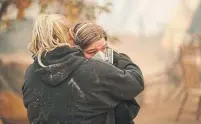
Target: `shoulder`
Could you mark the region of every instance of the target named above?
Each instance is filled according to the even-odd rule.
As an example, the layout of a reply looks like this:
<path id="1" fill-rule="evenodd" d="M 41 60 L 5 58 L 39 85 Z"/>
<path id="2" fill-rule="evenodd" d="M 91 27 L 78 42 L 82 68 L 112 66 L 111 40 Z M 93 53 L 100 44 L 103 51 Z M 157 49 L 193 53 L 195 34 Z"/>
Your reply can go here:
<path id="1" fill-rule="evenodd" d="M 81 68 L 80 72 L 81 71 L 89 72 L 85 74 L 91 74 L 95 72 L 100 76 L 102 75 L 103 76 L 111 74 L 119 73 L 120 70 L 121 72 L 121 70 L 117 68 L 113 65 L 111 64 L 107 64 L 109 63 L 93 60 L 88 60 L 84 62 L 83 63 L 80 68 Z"/>
<path id="2" fill-rule="evenodd" d="M 24 79 L 25 79 L 31 75 L 34 71 L 34 65 L 32 64 L 30 64 L 27 68 L 25 72 Z"/>
<path id="3" fill-rule="evenodd" d="M 24 81 L 23 85 L 27 85 L 26 86 L 30 87 L 34 85 L 34 86 L 38 84 L 39 84 L 40 80 L 37 74 L 36 73 L 35 65 L 34 64 L 30 64 L 27 68 L 24 74 Z"/>

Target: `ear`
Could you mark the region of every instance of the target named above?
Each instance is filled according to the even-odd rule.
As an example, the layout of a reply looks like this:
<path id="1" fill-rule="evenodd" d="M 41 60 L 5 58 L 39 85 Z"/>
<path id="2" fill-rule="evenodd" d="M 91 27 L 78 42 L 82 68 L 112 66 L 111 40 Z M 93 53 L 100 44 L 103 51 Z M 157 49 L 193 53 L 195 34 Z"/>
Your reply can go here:
<path id="1" fill-rule="evenodd" d="M 71 38 L 70 37 L 68 42 L 73 48 L 75 45 L 74 40 Z"/>
<path id="2" fill-rule="evenodd" d="M 71 39 L 75 40 L 72 30 L 72 28 L 69 28 L 69 35 Z"/>
<path id="3" fill-rule="evenodd" d="M 69 34 L 68 32 L 69 38 L 69 42 L 71 46 L 75 46 L 75 42 L 74 44 L 75 40 L 74 42 L 75 39 L 72 33 L 72 31 L 70 27 L 69 30 Z"/>

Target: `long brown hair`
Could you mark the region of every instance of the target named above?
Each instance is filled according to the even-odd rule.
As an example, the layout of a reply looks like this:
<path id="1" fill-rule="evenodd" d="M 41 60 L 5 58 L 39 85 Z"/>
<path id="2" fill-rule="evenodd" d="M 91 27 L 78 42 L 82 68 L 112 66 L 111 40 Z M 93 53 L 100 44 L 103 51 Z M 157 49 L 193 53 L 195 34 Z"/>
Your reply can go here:
<path id="1" fill-rule="evenodd" d="M 105 40 L 107 40 L 107 36 L 105 31 L 104 31 L 102 27 L 94 23 L 90 22 L 81 22 L 83 23 L 78 23 L 72 28 L 70 28 L 70 31 L 69 31 L 74 40 L 75 45 L 77 45 L 83 49 L 87 47 L 89 45 L 96 41 L 102 39 L 100 38 L 105 38 Z"/>

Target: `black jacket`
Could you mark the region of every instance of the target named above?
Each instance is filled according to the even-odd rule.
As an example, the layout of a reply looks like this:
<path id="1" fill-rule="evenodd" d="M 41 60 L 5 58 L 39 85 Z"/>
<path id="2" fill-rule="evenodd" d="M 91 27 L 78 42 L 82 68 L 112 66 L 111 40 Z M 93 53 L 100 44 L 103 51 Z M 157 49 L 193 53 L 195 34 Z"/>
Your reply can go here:
<path id="1" fill-rule="evenodd" d="M 132 100 L 136 96 L 143 90 L 144 86 L 142 77 L 137 73 L 141 73 L 139 69 L 135 64 L 131 64 L 127 66 L 123 71 L 119 69 L 106 63 L 101 62 L 93 60 L 87 60 L 84 58 L 82 53 L 75 48 L 70 48 L 66 46 L 55 49 L 42 56 L 42 63 L 47 67 L 40 67 L 36 58 L 34 63 L 30 65 L 26 71 L 25 76 L 25 81 L 22 89 L 23 95 L 24 104 L 27 109 L 28 116 L 30 123 L 35 124 L 115 124 L 114 112 L 114 108 L 123 100 Z"/>
<path id="2" fill-rule="evenodd" d="M 140 107 L 136 100 L 134 99 L 132 100 L 127 100 L 121 101 L 121 103 L 117 105 L 115 109 L 114 108 L 115 116 L 115 124 L 134 124 L 133 120 L 137 115 L 140 109 Z M 124 69 L 131 64 L 132 65 L 133 63 L 131 59 L 125 54 L 121 53 L 118 53 L 114 51 L 114 66 L 122 70 Z M 142 78 L 142 74 L 139 70 L 139 73 L 136 75 L 141 75 Z M 136 68 L 138 68 L 140 70 L 137 66 Z"/>

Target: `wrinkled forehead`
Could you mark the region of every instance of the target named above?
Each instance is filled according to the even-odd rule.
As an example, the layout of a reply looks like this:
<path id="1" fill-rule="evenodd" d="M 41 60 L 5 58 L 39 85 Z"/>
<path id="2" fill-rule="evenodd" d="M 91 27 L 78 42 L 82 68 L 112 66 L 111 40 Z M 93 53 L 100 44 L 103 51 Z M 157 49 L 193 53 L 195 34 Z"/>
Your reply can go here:
<path id="1" fill-rule="evenodd" d="M 101 49 L 103 47 L 107 44 L 106 40 L 103 38 L 102 38 L 99 40 L 94 42 L 85 49 L 86 50 L 97 49 Z"/>
<path id="2" fill-rule="evenodd" d="M 106 43 L 106 42 L 104 38 L 102 38 L 98 41 L 94 42 L 96 47 L 102 46 L 107 44 Z"/>

